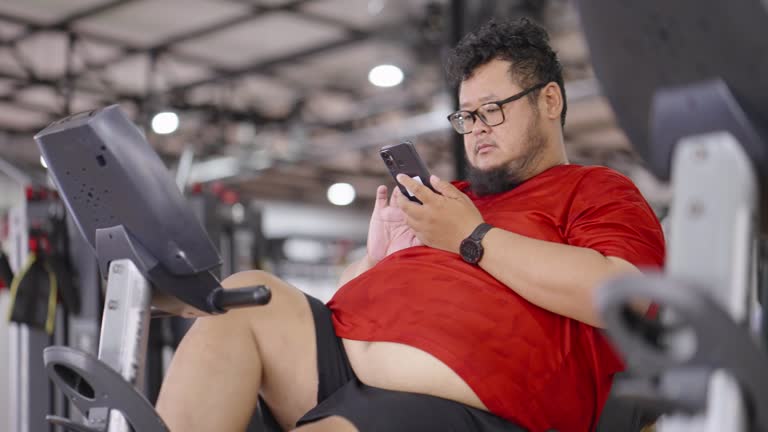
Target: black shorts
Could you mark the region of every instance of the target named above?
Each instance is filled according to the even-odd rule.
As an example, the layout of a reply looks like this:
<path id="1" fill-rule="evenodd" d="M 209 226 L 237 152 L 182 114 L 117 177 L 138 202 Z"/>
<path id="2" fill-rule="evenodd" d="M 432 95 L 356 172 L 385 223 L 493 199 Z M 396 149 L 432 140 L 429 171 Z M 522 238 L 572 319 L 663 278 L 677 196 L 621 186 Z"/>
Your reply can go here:
<path id="1" fill-rule="evenodd" d="M 307 295 L 315 322 L 317 347 L 317 361 L 319 378 L 318 395 L 318 405 L 307 413 L 298 421 L 297 425 L 309 423 L 334 415 L 346 418 L 362 432 L 396 431 L 401 432 L 459 431 L 496 432 L 524 432 L 524 429 L 488 412 L 446 399 L 427 395 L 386 390 L 365 385 L 358 380 L 351 367 L 341 340 L 335 333 L 331 319 L 331 312 L 321 301 Z"/>

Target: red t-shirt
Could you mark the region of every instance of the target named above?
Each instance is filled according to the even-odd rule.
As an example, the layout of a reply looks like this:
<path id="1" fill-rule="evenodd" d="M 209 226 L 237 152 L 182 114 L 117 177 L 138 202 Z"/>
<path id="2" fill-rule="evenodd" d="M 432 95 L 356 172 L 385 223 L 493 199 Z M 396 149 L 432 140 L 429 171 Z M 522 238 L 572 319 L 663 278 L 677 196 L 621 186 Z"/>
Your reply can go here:
<path id="1" fill-rule="evenodd" d="M 426 351 L 450 367 L 472 388 L 490 411 L 534 432 L 556 429 L 561 432 L 593 430 L 610 389 L 613 374 L 623 368 L 621 360 L 611 348 L 599 329 L 548 311 L 529 302 L 480 268 L 466 263 L 456 254 L 420 245 L 393 253 L 366 272 L 342 286 L 329 303 L 336 332 L 340 337 L 354 340 L 398 342 Z M 664 259 L 664 241 L 660 224 L 641 194 L 629 179 L 607 168 L 561 165 L 549 169 L 508 192 L 483 198 L 475 197 L 463 182 L 456 183 L 473 201 L 487 222 L 499 228 L 537 239 L 593 249 L 604 255 L 622 258 L 641 268 L 660 267 Z M 551 262 L 552 271 L 558 271 L 556 262 Z"/>

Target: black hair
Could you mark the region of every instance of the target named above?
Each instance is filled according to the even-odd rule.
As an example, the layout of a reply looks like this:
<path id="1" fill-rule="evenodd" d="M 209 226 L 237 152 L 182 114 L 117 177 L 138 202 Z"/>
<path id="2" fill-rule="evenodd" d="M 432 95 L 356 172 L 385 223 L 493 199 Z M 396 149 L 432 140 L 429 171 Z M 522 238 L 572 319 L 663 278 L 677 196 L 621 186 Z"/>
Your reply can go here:
<path id="1" fill-rule="evenodd" d="M 447 72 L 452 85 L 457 86 L 463 81 L 471 77 L 477 68 L 495 59 L 511 62 L 510 71 L 512 77 L 521 87 L 526 88 L 542 83 L 556 82 L 560 88 L 563 104 L 561 116 L 561 125 L 565 125 L 567 105 L 561 65 L 555 53 L 549 44 L 549 36 L 543 27 L 527 18 L 521 18 L 516 20 L 500 22 L 492 20 L 465 36 L 451 52 L 447 62 Z M 529 101 L 535 101 L 538 91 L 530 93 Z"/>

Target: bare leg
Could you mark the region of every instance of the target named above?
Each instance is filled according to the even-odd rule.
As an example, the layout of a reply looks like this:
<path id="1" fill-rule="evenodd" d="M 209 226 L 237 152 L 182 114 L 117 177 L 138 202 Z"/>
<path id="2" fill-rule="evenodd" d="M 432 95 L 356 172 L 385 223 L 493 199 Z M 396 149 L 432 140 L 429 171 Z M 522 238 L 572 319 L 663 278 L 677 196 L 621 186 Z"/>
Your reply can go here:
<path id="1" fill-rule="evenodd" d="M 355 426 L 345 418 L 338 416 L 332 416 L 294 429 L 295 432 L 359 432 Z"/>
<path id="2" fill-rule="evenodd" d="M 172 431 L 243 431 L 248 424 L 254 411 L 259 390 L 283 428 L 290 429 L 303 414 L 316 405 L 318 379 L 314 323 L 309 305 L 303 293 L 268 273 L 256 271 L 234 274 L 223 282 L 225 289 L 265 283 L 272 291 L 272 299 L 269 305 L 236 310 L 221 315 L 198 319 L 180 344 L 166 376 L 158 399 L 157 410 Z"/>

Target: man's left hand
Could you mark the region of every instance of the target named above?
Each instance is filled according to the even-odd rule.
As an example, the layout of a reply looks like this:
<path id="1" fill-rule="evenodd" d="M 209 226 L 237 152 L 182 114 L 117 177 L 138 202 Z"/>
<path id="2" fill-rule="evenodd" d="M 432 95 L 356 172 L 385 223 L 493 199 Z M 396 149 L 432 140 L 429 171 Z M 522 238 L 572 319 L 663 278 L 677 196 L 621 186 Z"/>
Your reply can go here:
<path id="1" fill-rule="evenodd" d="M 458 254 L 461 241 L 470 235 L 475 228 L 484 221 L 482 216 L 469 197 L 450 184 L 433 175 L 430 179 L 431 184 L 439 193 L 435 193 L 426 186 L 401 173 L 396 179 L 424 204 L 420 205 L 409 200 L 396 188 L 395 192 L 396 204 L 406 215 L 406 222 L 415 233 L 418 239 L 427 246 L 444 250 Z"/>

